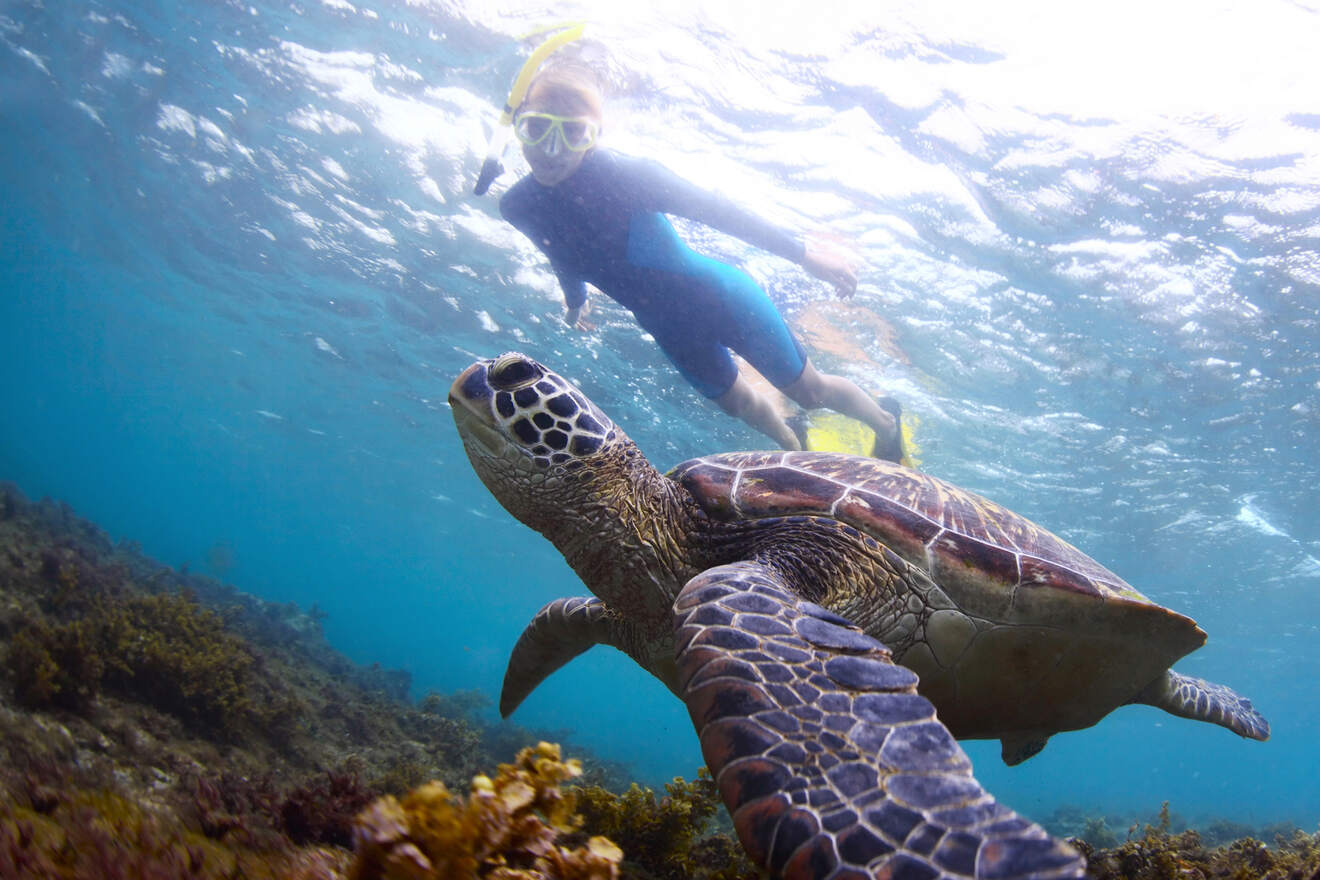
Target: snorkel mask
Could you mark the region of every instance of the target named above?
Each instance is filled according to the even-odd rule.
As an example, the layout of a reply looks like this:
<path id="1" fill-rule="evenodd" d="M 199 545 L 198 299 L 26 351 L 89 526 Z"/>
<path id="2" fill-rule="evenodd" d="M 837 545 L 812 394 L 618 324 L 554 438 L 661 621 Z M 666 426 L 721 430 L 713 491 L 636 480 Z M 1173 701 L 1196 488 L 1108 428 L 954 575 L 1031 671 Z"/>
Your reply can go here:
<path id="1" fill-rule="evenodd" d="M 556 154 L 561 147 L 572 152 L 584 152 L 594 146 L 598 132 L 597 124 L 589 118 L 561 116 L 549 113 L 530 111 L 519 114 L 514 121 L 514 133 L 523 146 L 536 146 L 545 144 L 548 152 Z"/>
<path id="2" fill-rule="evenodd" d="M 515 110 L 522 102 L 535 74 L 543 62 L 557 49 L 581 37 L 585 27 L 585 21 L 561 25 L 556 25 L 528 35 L 559 31 L 538 46 L 524 64 L 515 80 L 496 128 L 492 134 L 487 153 L 474 189 L 475 196 L 485 195 L 493 181 L 504 171 L 502 158 L 508 142 L 508 136 Z M 563 123 L 559 122 L 557 136 L 564 137 Z M 565 136 L 564 143 L 569 145 L 569 141 Z"/>

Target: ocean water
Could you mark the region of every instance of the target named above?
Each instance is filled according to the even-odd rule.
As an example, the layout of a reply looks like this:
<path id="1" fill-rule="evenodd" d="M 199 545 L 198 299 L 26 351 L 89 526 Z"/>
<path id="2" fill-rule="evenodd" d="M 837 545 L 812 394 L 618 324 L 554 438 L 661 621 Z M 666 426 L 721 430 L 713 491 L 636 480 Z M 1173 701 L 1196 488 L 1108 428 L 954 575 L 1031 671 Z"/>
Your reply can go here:
<path id="1" fill-rule="evenodd" d="M 0 475 L 33 496 L 52 495 L 163 561 L 212 573 L 264 598 L 320 606 L 331 641 L 356 659 L 409 669 L 417 690 L 498 689 L 506 656 L 526 621 L 548 599 L 586 592 L 549 545 L 504 514 L 467 467 L 445 400 L 449 381 L 475 357 L 520 348 L 576 380 L 664 468 L 699 453 L 765 444 L 691 391 L 622 310 L 596 299 L 593 333 L 568 331 L 548 265 L 471 187 L 506 92 L 530 47 L 518 37 L 544 23 L 585 17 L 594 55 L 614 82 L 604 139 L 614 149 L 652 157 L 794 230 L 834 233 L 865 262 L 854 310 L 827 311 L 832 292 L 790 265 L 698 227 L 685 230 L 701 248 L 745 265 L 795 320 L 825 313 L 838 333 L 811 350 L 818 364 L 900 397 L 915 419 L 923 469 L 993 498 L 1062 534 L 1157 600 L 1199 620 L 1211 639 L 1177 668 L 1236 687 L 1273 722 L 1273 739 L 1261 744 L 1145 707 L 1123 707 L 1091 730 L 1062 734 L 1024 766 L 1002 767 L 996 743 L 966 743 L 982 782 L 1004 802 L 1039 819 L 1058 806 L 1152 812 L 1166 799 L 1179 814 L 1316 825 L 1320 817 L 1320 598 L 1320 116 L 1314 72 L 1320 8 L 1315 2 L 847 3 L 492 4 L 378 0 L 83 2 L 0 1 Z M 551 678 L 515 715 L 520 724 L 560 730 L 657 784 L 702 763 L 682 705 L 621 655 L 598 648 Z M 516 156 L 497 193 L 523 170 Z"/>

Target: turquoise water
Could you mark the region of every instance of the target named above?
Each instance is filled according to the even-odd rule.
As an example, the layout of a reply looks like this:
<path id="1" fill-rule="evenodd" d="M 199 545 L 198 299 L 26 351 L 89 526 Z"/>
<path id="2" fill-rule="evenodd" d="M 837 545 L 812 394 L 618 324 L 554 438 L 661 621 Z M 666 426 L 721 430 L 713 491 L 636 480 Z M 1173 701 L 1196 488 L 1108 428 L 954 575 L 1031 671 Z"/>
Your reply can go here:
<path id="1" fill-rule="evenodd" d="M 1109 4 L 929 10 L 915 3 L 862 13 L 843 4 L 811 17 L 665 6 L 664 15 L 557 6 L 555 16 L 586 16 L 616 85 L 605 137 L 617 149 L 651 156 L 794 229 L 834 231 L 866 260 L 856 304 L 893 325 L 897 347 L 882 345 L 872 320 L 835 319 L 869 359 L 820 348 L 812 359 L 900 397 L 916 417 L 924 469 L 996 499 L 1067 537 L 1155 599 L 1199 619 L 1211 640 L 1178 669 L 1230 684 L 1252 698 L 1274 726 L 1264 745 L 1142 707 L 1122 708 L 1092 730 L 1059 735 L 1042 754 L 1016 769 L 1000 765 L 997 744 L 968 743 L 980 780 L 1003 801 L 1038 818 L 1063 803 L 1113 810 L 1153 810 L 1167 798 L 1181 814 L 1316 825 L 1320 812 L 1317 596 L 1320 580 L 1320 313 L 1320 118 L 1308 85 L 1320 14 L 1311 4 L 1264 3 L 1241 13 L 1173 2 L 1158 9 Z M 503 95 L 527 50 L 515 37 L 546 21 L 546 8 L 373 1 L 44 3 L 0 2 L 0 280 L 0 474 L 33 496 L 52 495 L 164 561 L 214 573 L 266 598 L 322 607 L 330 640 L 357 659 L 410 669 L 417 689 L 498 688 L 506 656 L 524 623 L 548 599 L 585 592 L 552 549 L 500 510 L 467 467 L 444 400 L 450 379 L 475 357 L 518 347 L 575 379 L 664 468 L 697 453 L 764 444 L 686 387 L 624 312 L 597 302 L 591 334 L 568 331 L 547 265 L 471 188 Z M 515 716 L 524 725 L 562 729 L 656 783 L 702 763 L 682 706 L 622 656 L 599 648 L 549 680 Z M 794 316 L 833 295 L 794 267 L 699 229 L 689 231 L 705 250 L 743 262 Z"/>

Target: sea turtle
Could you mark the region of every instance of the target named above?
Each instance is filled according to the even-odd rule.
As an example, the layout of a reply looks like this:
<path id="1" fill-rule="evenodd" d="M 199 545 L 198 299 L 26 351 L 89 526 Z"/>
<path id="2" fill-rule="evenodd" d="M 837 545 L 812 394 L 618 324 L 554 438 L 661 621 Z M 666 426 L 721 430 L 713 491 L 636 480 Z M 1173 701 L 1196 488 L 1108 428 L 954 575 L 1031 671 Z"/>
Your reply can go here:
<path id="1" fill-rule="evenodd" d="M 1269 726 L 1250 704 L 1227 688 L 1173 673 L 1168 666 L 1206 639 L 1194 621 L 1152 603 L 1113 573 L 1051 533 L 992 502 L 920 472 L 877 459 L 809 452 L 743 452 L 694 458 L 661 475 L 620 428 L 568 381 L 525 355 L 510 353 L 471 365 L 452 385 L 449 400 L 466 452 L 479 477 L 509 513 L 550 539 L 596 597 L 559 599 L 545 606 L 525 629 L 510 658 L 499 709 L 507 716 L 547 675 L 597 643 L 620 648 L 684 700 L 740 839 L 753 860 L 777 877 L 1075 877 L 1083 870 L 1080 855 L 989 797 L 953 737 L 1000 738 L 1005 760 L 1013 764 L 1037 752 L 1053 732 L 1088 727 L 1121 704 L 1142 702 L 1265 740 Z"/>

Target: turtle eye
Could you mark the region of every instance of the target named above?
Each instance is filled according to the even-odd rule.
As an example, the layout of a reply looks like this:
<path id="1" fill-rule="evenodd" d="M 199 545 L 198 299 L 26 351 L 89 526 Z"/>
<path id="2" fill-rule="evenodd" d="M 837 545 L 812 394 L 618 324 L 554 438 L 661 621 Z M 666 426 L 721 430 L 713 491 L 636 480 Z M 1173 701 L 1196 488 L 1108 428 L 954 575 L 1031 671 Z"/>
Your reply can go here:
<path id="1" fill-rule="evenodd" d="M 511 391 L 523 388 L 537 381 L 544 375 L 544 370 L 540 365 L 520 354 L 510 353 L 495 359 L 488 370 L 488 378 L 491 385 L 498 390 Z"/>

